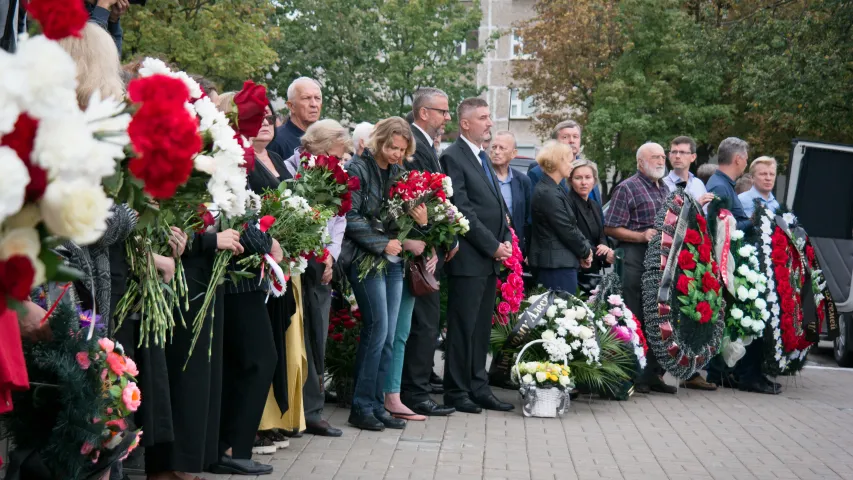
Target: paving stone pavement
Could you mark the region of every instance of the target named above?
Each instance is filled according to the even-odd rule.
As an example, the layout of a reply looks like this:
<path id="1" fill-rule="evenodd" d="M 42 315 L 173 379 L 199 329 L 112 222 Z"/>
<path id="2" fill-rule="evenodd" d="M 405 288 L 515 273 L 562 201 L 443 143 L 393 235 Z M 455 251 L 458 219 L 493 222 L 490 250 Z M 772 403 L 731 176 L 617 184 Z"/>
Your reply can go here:
<path id="1" fill-rule="evenodd" d="M 516 411 L 505 413 L 489 411 L 479 415 L 457 413 L 449 417 L 430 418 L 425 422 L 410 422 L 403 431 L 363 432 L 346 425 L 347 409 L 330 408 L 327 412 L 330 423 L 345 430 L 342 438 L 332 439 L 308 435 L 291 441 L 291 446 L 271 456 L 255 456 L 257 460 L 275 465 L 275 473 L 258 479 L 352 480 L 397 479 L 420 480 L 582 480 L 615 479 L 642 480 L 853 479 L 853 370 L 807 368 L 798 379 L 782 379 L 784 393 L 774 396 L 725 390 L 706 392 L 682 389 L 675 395 L 634 395 L 629 401 L 618 402 L 580 397 L 561 419 L 524 418 L 518 410 L 520 399 L 515 391 L 495 389 L 497 396 L 516 405 Z M 243 479 L 247 477 L 204 475 L 209 480 Z"/>

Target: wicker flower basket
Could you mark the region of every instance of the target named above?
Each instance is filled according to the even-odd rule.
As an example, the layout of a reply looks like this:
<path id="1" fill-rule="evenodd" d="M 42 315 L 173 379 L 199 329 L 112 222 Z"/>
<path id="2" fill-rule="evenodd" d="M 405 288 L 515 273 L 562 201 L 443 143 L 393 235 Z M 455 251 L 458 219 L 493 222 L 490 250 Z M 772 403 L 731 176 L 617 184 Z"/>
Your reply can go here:
<path id="1" fill-rule="evenodd" d="M 553 418 L 566 412 L 570 404 L 570 393 L 568 389 L 563 389 L 556 387 L 544 388 L 540 388 L 533 384 L 522 384 L 519 390 L 523 402 L 522 409 L 523 416 L 531 417 Z M 523 355 L 528 348 L 533 345 L 543 343 L 552 343 L 548 340 L 539 339 L 531 342 L 524 346 L 516 358 L 516 370 Z"/>

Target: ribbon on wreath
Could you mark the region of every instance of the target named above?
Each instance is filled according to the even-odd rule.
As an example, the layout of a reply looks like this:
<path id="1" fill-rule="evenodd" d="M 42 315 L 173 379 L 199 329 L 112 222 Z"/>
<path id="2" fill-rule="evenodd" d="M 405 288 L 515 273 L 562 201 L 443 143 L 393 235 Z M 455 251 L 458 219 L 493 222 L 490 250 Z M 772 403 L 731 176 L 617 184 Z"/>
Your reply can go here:
<path id="1" fill-rule="evenodd" d="M 671 210 L 667 211 L 664 221 L 666 225 L 674 226 L 674 234 L 671 238 L 666 234 L 662 232 L 661 246 L 664 251 L 669 244 L 668 260 L 662 273 L 661 283 L 657 294 L 658 303 L 669 304 L 671 300 L 672 283 L 676 272 L 678 255 L 683 246 L 688 224 L 688 219 L 691 209 L 683 207 L 677 217 Z M 675 196 L 674 201 L 678 204 L 680 199 L 683 206 L 683 201 L 679 196 Z M 665 262 L 664 257 L 660 261 Z"/>
<path id="2" fill-rule="evenodd" d="M 731 250 L 731 241 L 732 233 L 736 228 L 736 221 L 730 211 L 725 209 L 720 209 L 717 215 L 718 220 L 716 228 L 714 251 L 718 261 L 720 278 L 728 291 L 734 296 L 735 292 L 734 274 L 735 268 L 735 260 Z"/>

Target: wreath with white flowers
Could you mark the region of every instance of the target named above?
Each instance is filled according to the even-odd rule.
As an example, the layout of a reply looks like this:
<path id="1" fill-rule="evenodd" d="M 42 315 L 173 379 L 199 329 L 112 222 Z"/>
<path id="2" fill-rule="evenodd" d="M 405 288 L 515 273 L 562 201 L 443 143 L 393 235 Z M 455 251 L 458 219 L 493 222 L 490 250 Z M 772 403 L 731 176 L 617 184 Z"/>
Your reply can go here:
<path id="1" fill-rule="evenodd" d="M 731 340 L 741 339 L 747 341 L 763 334 L 767 322 L 771 316 L 765 296 L 767 292 L 767 276 L 762 272 L 758 256 L 757 248 L 746 243 L 743 231 L 735 230 L 732 235 L 732 250 L 735 254 L 734 289 L 734 301 L 726 317 L 726 328 L 728 336 Z"/>

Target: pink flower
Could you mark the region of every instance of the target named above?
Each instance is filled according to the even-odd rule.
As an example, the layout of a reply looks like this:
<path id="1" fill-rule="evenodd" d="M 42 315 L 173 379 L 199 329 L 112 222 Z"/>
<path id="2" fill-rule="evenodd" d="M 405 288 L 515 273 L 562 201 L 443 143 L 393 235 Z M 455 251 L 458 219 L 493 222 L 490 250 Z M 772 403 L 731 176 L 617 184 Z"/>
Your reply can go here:
<path id="1" fill-rule="evenodd" d="M 122 400 L 125 406 L 129 411 L 134 412 L 138 409 L 141 403 L 141 393 L 137 386 L 135 382 L 128 382 L 122 393 Z"/>
<path id="2" fill-rule="evenodd" d="M 103 350 L 109 353 L 113 351 L 115 347 L 115 343 L 111 340 L 107 338 L 102 338 L 98 340 L 98 343 L 102 350 Z"/>
<path id="3" fill-rule="evenodd" d="M 113 409 L 110 407 L 109 406 L 106 410 L 107 414 L 111 414 L 113 413 Z"/>
<path id="4" fill-rule="evenodd" d="M 81 369 L 86 370 L 91 366 L 91 363 L 87 352 L 78 352 L 76 355 L 76 360 Z"/>
<path id="5" fill-rule="evenodd" d="M 115 352 L 112 352 L 107 355 L 107 363 L 109 366 L 111 371 L 118 376 L 121 376 L 125 371 L 126 362 L 125 361 L 125 357 Z"/>
<path id="6" fill-rule="evenodd" d="M 101 372 L 100 376 L 102 380 L 102 381 L 106 381 L 108 372 L 107 369 L 103 369 Z"/>
<path id="7" fill-rule="evenodd" d="M 81 448 L 80 453 L 82 455 L 87 455 L 92 452 L 93 448 L 94 450 L 94 445 L 88 442 L 84 442 L 84 443 Z"/>
<path id="8" fill-rule="evenodd" d="M 608 296 L 608 303 L 614 306 L 620 306 L 623 302 L 622 297 L 618 295 L 612 295 Z"/>
<path id="9" fill-rule="evenodd" d="M 626 343 L 631 341 L 632 336 L 630 330 L 624 326 L 618 325 L 611 328 L 616 338 L 621 341 Z"/>
<path id="10" fill-rule="evenodd" d="M 615 317 L 619 318 L 623 316 L 623 312 L 621 308 L 617 307 L 614 308 L 609 311 L 610 315 L 611 314 Z"/>
<path id="11" fill-rule="evenodd" d="M 617 322 L 615 317 L 610 314 L 608 314 L 603 317 L 603 320 L 607 325 L 612 326 L 616 326 L 618 322 Z"/>
<path id="12" fill-rule="evenodd" d="M 139 372 L 137 366 L 133 360 L 129 357 L 125 358 L 125 368 L 125 372 L 134 377 L 138 376 Z"/>
<path id="13" fill-rule="evenodd" d="M 106 425 L 108 427 L 116 427 L 117 430 L 122 431 L 127 429 L 128 427 L 127 423 L 125 419 L 115 419 L 117 420 L 112 420 L 107 422 Z"/>
<path id="14" fill-rule="evenodd" d="M 499 290 L 503 284 L 503 283 L 500 278 L 496 279 L 496 286 Z"/>
<path id="15" fill-rule="evenodd" d="M 520 275 L 516 274 L 513 274 L 509 275 L 508 280 L 513 286 L 514 287 L 519 288 L 523 287 L 523 281 Z"/>
<path id="16" fill-rule="evenodd" d="M 500 302 L 498 306 L 498 313 L 501 315 L 507 315 L 510 311 L 510 305 L 506 302 Z"/>

